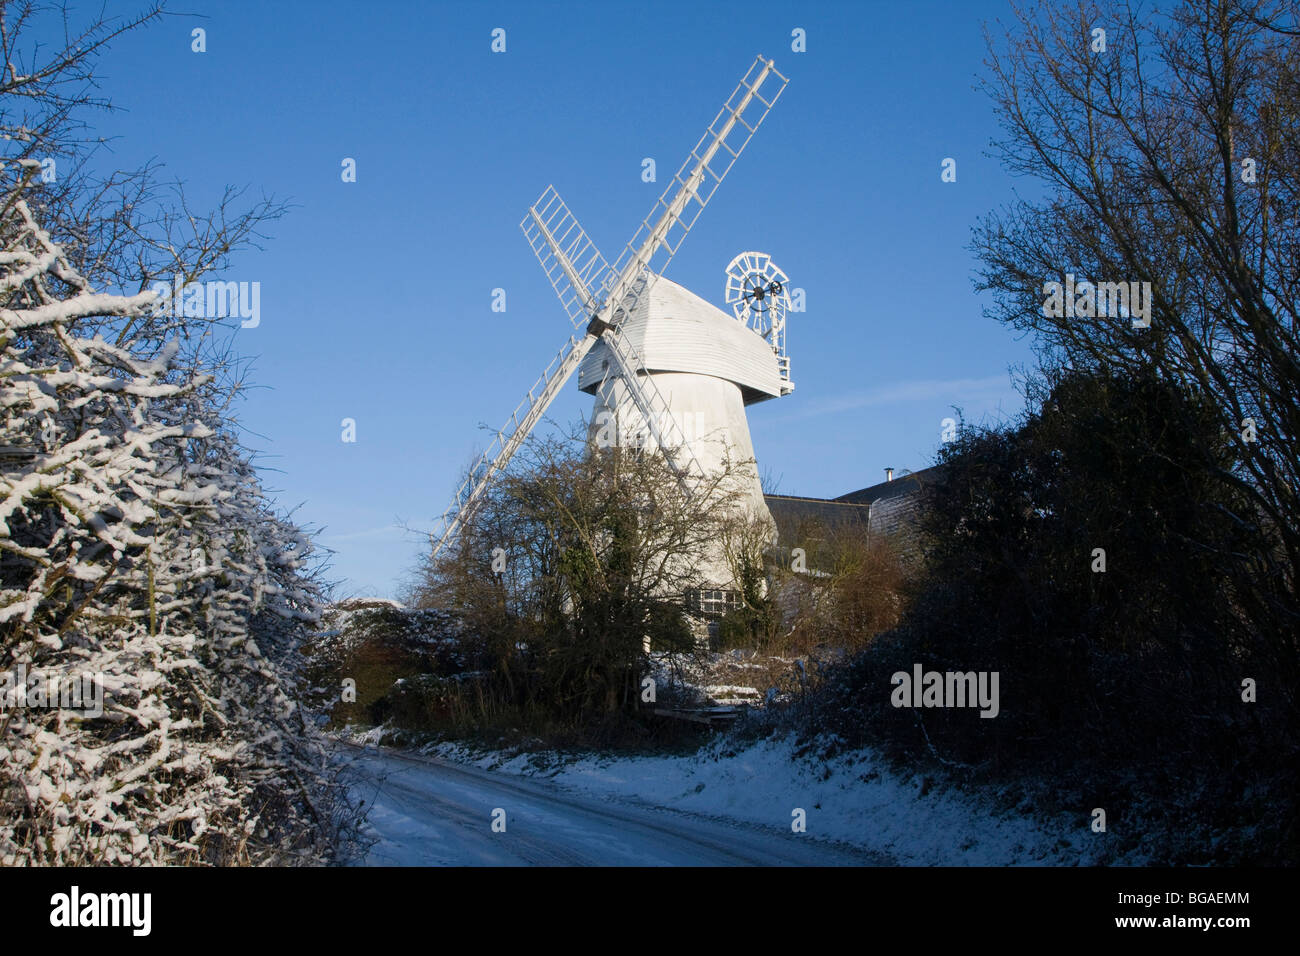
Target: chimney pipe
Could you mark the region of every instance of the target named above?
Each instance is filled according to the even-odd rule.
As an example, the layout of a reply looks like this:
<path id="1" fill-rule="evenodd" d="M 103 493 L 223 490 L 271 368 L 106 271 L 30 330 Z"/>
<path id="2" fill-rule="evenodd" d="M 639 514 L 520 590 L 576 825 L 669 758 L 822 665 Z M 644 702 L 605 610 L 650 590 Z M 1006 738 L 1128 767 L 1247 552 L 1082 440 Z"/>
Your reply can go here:
<path id="1" fill-rule="evenodd" d="M 893 473 L 894 469 L 891 467 L 885 467 L 886 477 L 886 481 L 889 482 L 893 480 Z"/>

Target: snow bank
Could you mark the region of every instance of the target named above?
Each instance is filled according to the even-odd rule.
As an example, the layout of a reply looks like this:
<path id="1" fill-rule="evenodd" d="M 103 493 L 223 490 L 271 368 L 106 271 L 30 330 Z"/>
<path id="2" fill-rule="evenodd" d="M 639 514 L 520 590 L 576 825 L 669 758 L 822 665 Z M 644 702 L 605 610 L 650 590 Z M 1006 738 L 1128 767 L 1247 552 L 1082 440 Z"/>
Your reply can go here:
<path id="1" fill-rule="evenodd" d="M 809 837 L 844 842 L 889 855 L 900 865 L 1087 865 L 1097 863 L 1101 845 L 1089 828 L 1086 815 L 1045 820 L 993 805 L 989 797 L 962 792 L 950 786 L 931 786 L 923 776 L 900 776 L 870 751 L 851 752 L 823 761 L 810 755 L 799 756 L 797 743 L 789 737 L 759 741 L 736 749 L 736 743 L 722 737 L 691 757 L 584 757 L 574 760 L 552 753 L 515 755 L 472 753 L 460 745 L 442 744 L 429 749 L 441 756 L 505 773 L 545 776 L 571 789 L 712 816 L 788 829 L 794 808 L 805 809 Z"/>

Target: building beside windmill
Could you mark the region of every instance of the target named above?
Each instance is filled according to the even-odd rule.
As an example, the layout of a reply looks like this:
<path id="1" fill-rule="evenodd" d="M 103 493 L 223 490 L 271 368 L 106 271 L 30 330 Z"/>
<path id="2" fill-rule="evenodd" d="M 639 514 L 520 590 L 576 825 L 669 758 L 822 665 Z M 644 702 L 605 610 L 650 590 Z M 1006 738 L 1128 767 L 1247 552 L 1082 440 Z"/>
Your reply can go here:
<path id="1" fill-rule="evenodd" d="M 887 480 L 832 499 L 766 494 L 765 501 L 778 529 L 778 547 L 786 551 L 801 546 L 810 556 L 810 565 L 815 569 L 816 541 L 810 541 L 808 537 L 841 529 L 859 530 L 869 536 L 888 539 L 904 559 L 919 557 L 920 545 L 916 532 L 923 490 L 941 477 L 941 466 L 933 466 L 915 472 L 907 471 L 895 476 L 892 469 L 887 469 Z"/>

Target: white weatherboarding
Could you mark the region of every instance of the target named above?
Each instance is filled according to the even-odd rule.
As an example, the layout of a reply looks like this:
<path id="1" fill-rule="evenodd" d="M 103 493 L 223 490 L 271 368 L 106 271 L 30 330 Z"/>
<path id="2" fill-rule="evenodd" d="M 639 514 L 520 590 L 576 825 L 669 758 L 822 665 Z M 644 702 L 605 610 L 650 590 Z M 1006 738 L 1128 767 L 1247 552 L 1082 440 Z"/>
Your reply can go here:
<path id="1" fill-rule="evenodd" d="M 785 276 L 761 253 L 743 253 L 729 265 L 726 293 L 734 318 L 660 275 L 785 87 L 787 79 L 761 54 L 744 76 L 613 266 L 609 265 L 552 186 L 548 186 L 520 224 L 576 331 L 567 341 L 466 476 L 432 538 L 435 557 L 469 519 L 489 483 L 506 465 L 576 370 L 580 389 L 597 396 L 591 436 L 613 420 L 618 444 L 660 449 L 676 475 L 688 485 L 729 461 L 747 462 L 748 508 L 771 522 L 761 491 L 744 406 L 791 392 L 783 324 L 788 303 Z"/>

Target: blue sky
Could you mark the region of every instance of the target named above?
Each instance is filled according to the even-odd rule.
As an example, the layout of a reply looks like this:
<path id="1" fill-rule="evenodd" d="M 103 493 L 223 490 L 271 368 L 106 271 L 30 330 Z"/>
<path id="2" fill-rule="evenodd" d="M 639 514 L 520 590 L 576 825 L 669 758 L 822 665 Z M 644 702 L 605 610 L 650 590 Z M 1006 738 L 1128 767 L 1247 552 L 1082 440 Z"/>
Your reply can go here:
<path id="1" fill-rule="evenodd" d="M 338 594 L 393 596 L 427 543 L 396 525 L 428 528 L 450 499 L 459 472 L 485 440 L 480 424 L 498 428 L 570 332 L 566 319 L 517 226 L 529 205 L 552 182 L 608 258 L 613 260 L 757 53 L 772 57 L 791 83 L 665 273 L 721 307 L 725 264 L 744 249 L 767 251 L 807 296 L 807 311 L 788 320 L 794 395 L 751 407 L 749 418 L 760 469 L 779 477 L 783 493 L 832 497 L 882 480 L 884 467 L 920 469 L 933 460 L 943 419 L 958 405 L 972 421 L 1000 420 L 1022 407 L 1007 368 L 1030 360 L 1028 344 L 982 315 L 968 245 L 975 217 L 1012 198 L 1013 180 L 983 153 L 997 130 L 989 101 L 973 88 L 984 58 L 983 24 L 1009 15 L 1006 3 L 526 3 L 187 2 L 184 12 L 120 41 L 101 63 L 101 87 L 123 111 L 93 118 L 99 134 L 115 136 L 111 160 L 125 169 L 155 157 L 199 199 L 211 201 L 227 183 L 292 201 L 295 210 L 271 227 L 264 251 L 242 254 L 223 278 L 261 282 L 261 325 L 238 332 L 238 350 L 254 359 L 253 390 L 239 412 L 278 499 L 331 548 Z M 571 422 L 591 407 L 574 382 L 550 410 L 554 419 Z M 657 160 L 659 183 L 641 181 L 644 157 Z M 506 53 L 491 53 L 491 30 L 506 29 Z M 941 183 L 941 161 L 957 160 L 957 182 Z M 190 51 L 194 27 L 206 29 L 207 52 Z M 343 158 L 357 160 L 357 182 L 340 179 Z M 507 312 L 492 312 L 492 289 L 506 289 Z M 357 421 L 357 442 L 341 441 L 343 418 Z M 807 52 L 791 52 L 794 28 L 806 30 Z"/>

